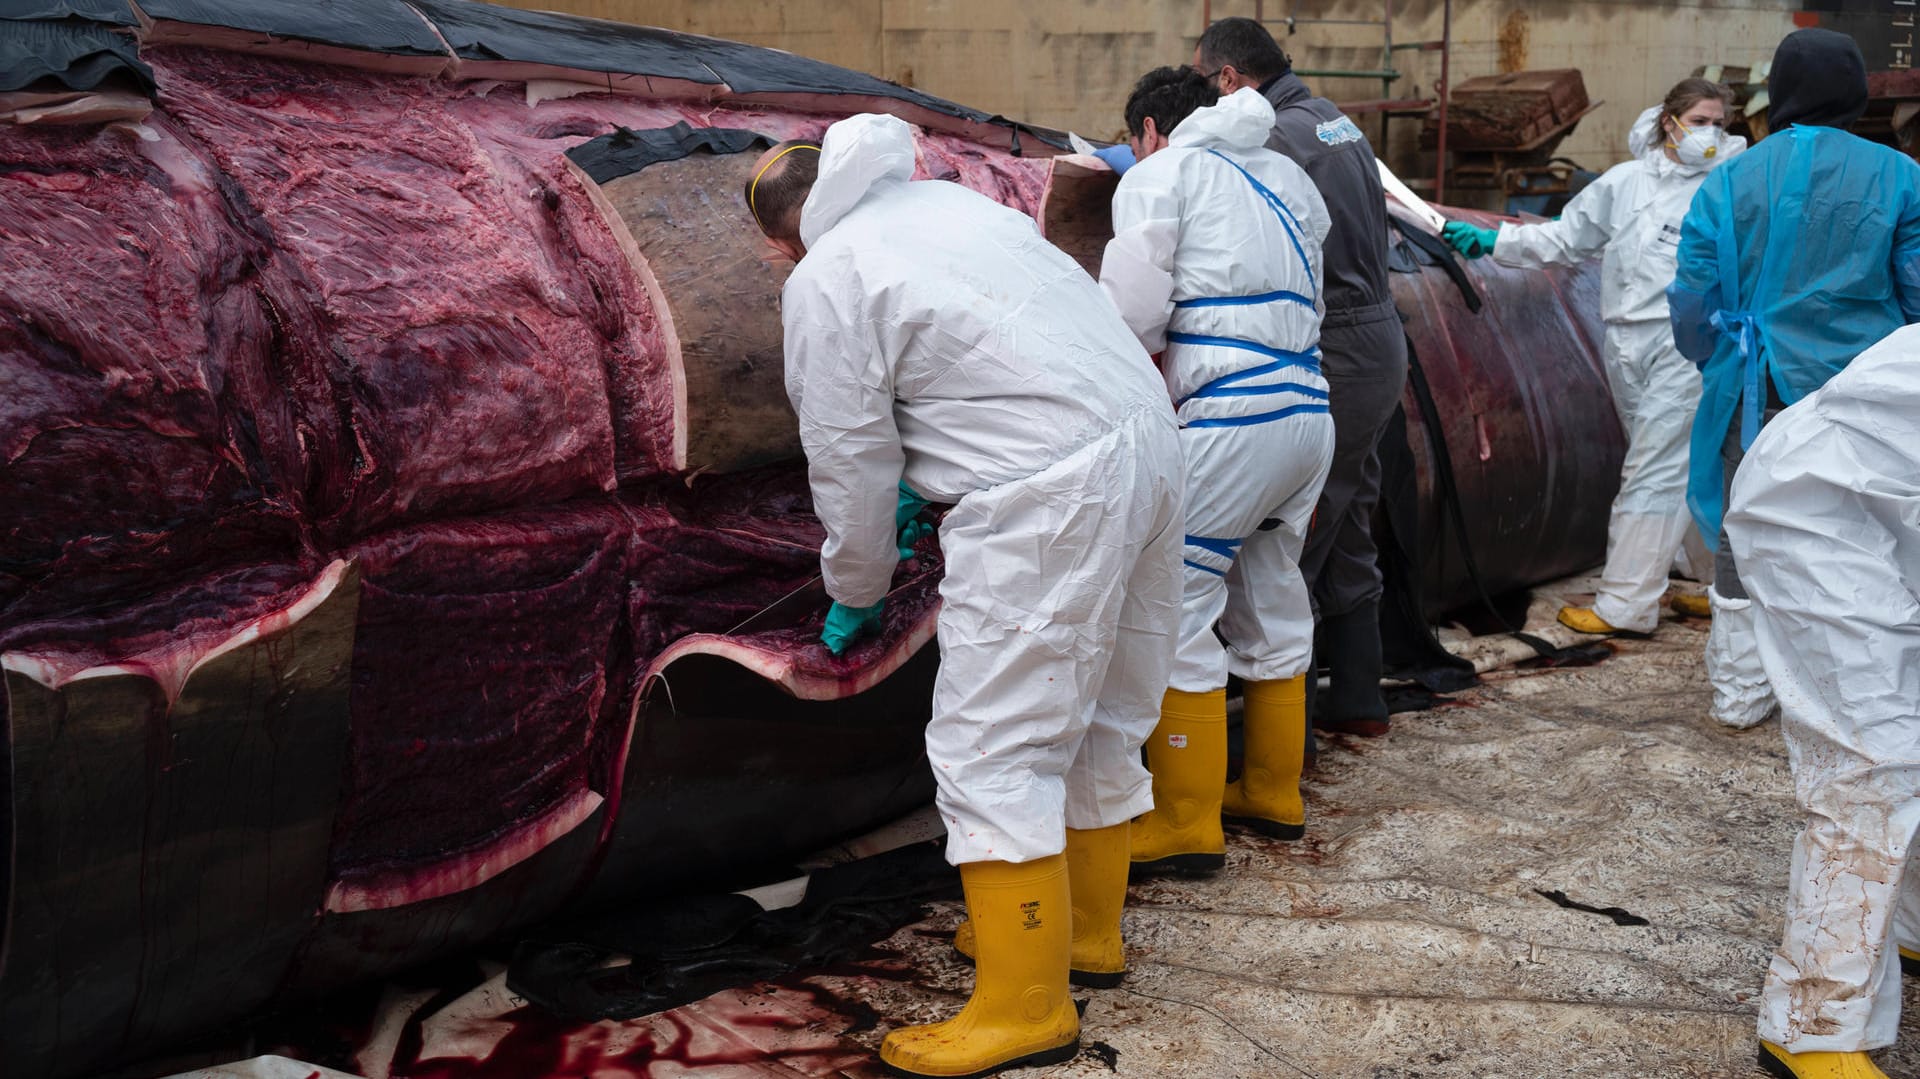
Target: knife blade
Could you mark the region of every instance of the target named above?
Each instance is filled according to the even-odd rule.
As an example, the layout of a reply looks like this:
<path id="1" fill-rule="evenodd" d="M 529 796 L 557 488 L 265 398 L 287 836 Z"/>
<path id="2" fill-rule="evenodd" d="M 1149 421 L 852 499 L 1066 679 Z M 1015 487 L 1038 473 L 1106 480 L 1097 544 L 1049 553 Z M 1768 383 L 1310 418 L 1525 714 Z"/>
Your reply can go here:
<path id="1" fill-rule="evenodd" d="M 729 636 L 792 625 L 818 610 L 828 599 L 824 586 L 823 575 L 817 574 L 809 580 L 753 614 L 723 634 Z"/>

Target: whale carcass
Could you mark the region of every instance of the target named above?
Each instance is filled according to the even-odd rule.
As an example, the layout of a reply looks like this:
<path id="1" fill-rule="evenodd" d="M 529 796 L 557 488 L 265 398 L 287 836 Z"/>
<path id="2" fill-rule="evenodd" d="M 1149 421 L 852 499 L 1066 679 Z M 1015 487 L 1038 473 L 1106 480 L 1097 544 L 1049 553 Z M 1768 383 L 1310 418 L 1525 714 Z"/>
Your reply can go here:
<path id="1" fill-rule="evenodd" d="M 10 6 L 0 40 L 36 59 L 0 87 L 0 645 L 6 724 L 0 759 L 0 1059 L 8 1076 L 74 1076 L 256 1010 L 420 962 L 575 904 L 692 886 L 859 831 L 929 797 L 919 737 L 928 706 L 940 556 L 931 539 L 898 571 L 883 634 L 836 659 L 814 644 L 824 603 L 771 624 L 756 614 L 809 586 L 820 540 L 780 383 L 778 284 L 737 196 L 755 144 L 818 133 L 838 115 L 879 108 L 920 124 L 920 176 L 957 181 L 1028 213 L 1085 265 L 1098 258 L 1113 177 L 1039 132 L 825 64 L 729 42 L 452 1 L 47 0 Z M 1592 274 L 1467 270 L 1488 308 L 1474 315 L 1457 283 L 1428 263 L 1395 281 L 1443 428 L 1409 427 L 1416 460 L 1446 445 L 1492 588 L 1543 578 L 1594 562 L 1622 446 L 1596 356 Z M 1434 603 L 1460 597 L 1459 568 L 1436 560 Z"/>

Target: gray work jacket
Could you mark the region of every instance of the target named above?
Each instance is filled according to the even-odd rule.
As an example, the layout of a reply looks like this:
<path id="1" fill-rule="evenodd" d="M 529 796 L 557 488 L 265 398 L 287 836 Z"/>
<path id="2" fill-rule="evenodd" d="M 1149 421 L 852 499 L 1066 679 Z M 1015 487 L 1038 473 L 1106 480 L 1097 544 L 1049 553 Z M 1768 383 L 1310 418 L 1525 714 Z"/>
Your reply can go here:
<path id="1" fill-rule="evenodd" d="M 1359 128 L 1330 101 L 1314 96 L 1298 77 L 1290 73 L 1269 81 L 1260 90 L 1276 110 L 1276 123 L 1266 145 L 1300 165 L 1316 185 L 1328 208 L 1333 227 L 1324 247 L 1326 326 L 1332 328 L 1363 323 L 1394 315 L 1387 267 L 1388 227 L 1385 197 L 1371 145 Z"/>

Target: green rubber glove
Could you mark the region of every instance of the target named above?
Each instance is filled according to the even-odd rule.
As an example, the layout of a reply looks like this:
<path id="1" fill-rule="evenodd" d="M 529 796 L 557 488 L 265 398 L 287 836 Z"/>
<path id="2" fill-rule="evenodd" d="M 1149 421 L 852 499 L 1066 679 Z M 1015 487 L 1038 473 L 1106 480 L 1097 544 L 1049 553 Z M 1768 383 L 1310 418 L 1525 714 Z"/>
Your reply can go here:
<path id="1" fill-rule="evenodd" d="M 1442 230 L 1442 237 L 1446 243 L 1467 259 L 1476 259 L 1493 253 L 1498 236 L 1498 230 L 1474 225 L 1465 222 L 1453 221 L 1445 224 Z"/>
<path id="2" fill-rule="evenodd" d="M 930 505 L 926 500 L 902 481 L 898 486 L 899 498 L 896 509 L 897 549 L 900 561 L 915 557 L 914 544 L 934 531 L 934 525 L 918 519 L 920 513 Z"/>
<path id="3" fill-rule="evenodd" d="M 862 608 L 848 607 L 836 601 L 830 607 L 820 639 L 834 656 L 840 656 L 859 637 L 878 631 L 881 627 L 884 604 L 883 600 L 870 607 Z"/>

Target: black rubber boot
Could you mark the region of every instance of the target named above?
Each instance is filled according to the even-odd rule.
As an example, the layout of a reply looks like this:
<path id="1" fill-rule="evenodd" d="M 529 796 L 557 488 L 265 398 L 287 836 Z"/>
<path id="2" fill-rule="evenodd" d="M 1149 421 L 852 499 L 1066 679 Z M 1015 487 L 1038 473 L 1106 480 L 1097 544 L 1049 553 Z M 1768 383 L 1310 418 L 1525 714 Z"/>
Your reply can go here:
<path id="1" fill-rule="evenodd" d="M 1390 716 L 1379 684 L 1384 670 L 1377 601 L 1323 620 L 1320 628 L 1321 656 L 1329 670 L 1329 689 L 1315 701 L 1318 709 L 1313 724 L 1321 729 L 1365 737 L 1377 737 L 1388 733 Z"/>
<path id="2" fill-rule="evenodd" d="M 1313 773 L 1317 768 L 1318 760 L 1318 749 L 1317 740 L 1314 732 L 1319 675 L 1317 647 L 1313 658 L 1308 667 L 1306 683 L 1306 711 L 1307 721 L 1304 732 L 1305 743 L 1303 756 L 1302 775 Z"/>

